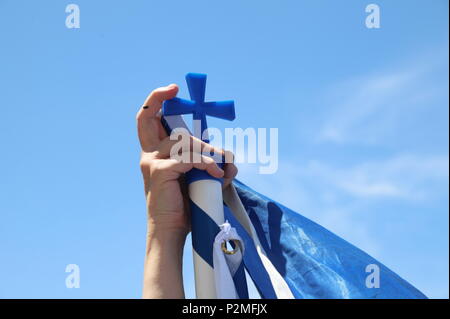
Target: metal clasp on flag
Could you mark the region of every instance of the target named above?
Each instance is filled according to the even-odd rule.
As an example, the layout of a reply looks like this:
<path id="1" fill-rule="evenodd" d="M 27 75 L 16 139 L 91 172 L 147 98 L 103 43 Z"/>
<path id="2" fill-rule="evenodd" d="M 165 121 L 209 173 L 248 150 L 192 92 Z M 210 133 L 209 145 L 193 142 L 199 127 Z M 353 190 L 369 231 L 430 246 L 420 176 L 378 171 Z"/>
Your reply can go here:
<path id="1" fill-rule="evenodd" d="M 239 240 L 235 239 L 232 239 L 228 241 L 224 240 L 221 245 L 221 248 L 224 253 L 228 255 L 233 255 L 240 249 L 242 250 L 241 246 L 241 242 Z M 232 251 L 228 250 L 227 245 L 228 242 L 233 242 L 234 244 L 234 248 Z"/>

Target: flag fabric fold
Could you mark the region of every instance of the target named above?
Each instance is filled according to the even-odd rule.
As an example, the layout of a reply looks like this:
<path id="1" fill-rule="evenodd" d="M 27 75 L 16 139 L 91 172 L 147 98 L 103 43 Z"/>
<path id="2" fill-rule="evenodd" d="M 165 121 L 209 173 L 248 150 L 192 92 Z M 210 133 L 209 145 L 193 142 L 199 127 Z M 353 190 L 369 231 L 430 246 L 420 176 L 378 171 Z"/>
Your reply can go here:
<path id="1" fill-rule="evenodd" d="M 267 257 L 286 283 L 295 298 L 322 299 L 337 298 L 350 299 L 412 299 L 427 298 L 424 294 L 374 258 L 321 226 L 271 199 L 255 191 L 239 181 L 235 181 L 233 186 L 224 193 L 224 201 L 229 204 L 240 225 L 247 225 L 245 231 L 258 241 Z M 370 280 L 373 275 L 378 275 L 379 284 L 375 287 L 371 284 Z M 261 295 L 265 297 L 258 284 L 259 279 L 252 278 Z M 367 269 L 377 269 L 377 273 L 367 272 Z"/>
<path id="2" fill-rule="evenodd" d="M 236 179 L 223 193 L 224 216 L 236 233 L 245 248 L 240 259 L 236 259 L 234 264 L 227 264 L 225 256 L 213 255 L 223 253 L 217 250 L 213 252 L 214 238 L 192 238 L 200 244 L 194 246 L 194 255 L 199 253 L 195 251 L 201 249 L 208 251 L 200 251 L 201 255 L 214 257 L 208 262 L 214 269 L 216 281 L 226 278 L 225 294 L 229 298 L 248 298 L 248 293 L 244 267 L 262 298 L 270 298 L 287 299 L 291 298 L 326 299 L 334 298 L 353 299 L 410 299 L 427 298 L 424 294 L 374 258 L 321 226 L 271 199 L 255 191 Z M 174 129 L 179 127 L 188 128 L 180 115 L 162 117 L 162 123 L 168 134 Z M 211 224 L 216 235 L 221 232 L 220 227 L 211 222 L 201 209 L 198 209 L 194 222 L 197 228 L 206 227 L 198 224 Z M 194 210 L 199 207 L 192 205 Z"/>

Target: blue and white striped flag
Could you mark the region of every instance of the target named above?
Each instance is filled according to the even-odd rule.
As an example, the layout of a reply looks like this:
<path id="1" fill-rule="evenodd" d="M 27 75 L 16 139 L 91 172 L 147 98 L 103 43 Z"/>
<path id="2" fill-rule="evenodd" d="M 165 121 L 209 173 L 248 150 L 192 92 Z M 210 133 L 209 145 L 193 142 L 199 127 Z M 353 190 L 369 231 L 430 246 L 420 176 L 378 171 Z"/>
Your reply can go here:
<path id="1" fill-rule="evenodd" d="M 262 298 L 280 299 L 299 298 L 354 298 L 358 299 L 375 298 L 385 299 L 426 298 L 426 296 L 385 266 L 364 252 L 312 221 L 257 192 L 237 180 L 222 192 L 221 181 L 207 175 L 207 173 L 193 170 L 187 175 L 191 210 L 196 292 L 198 298 L 248 298 L 248 292 L 245 271 L 246 270 Z M 221 102 L 204 102 L 206 75 L 188 73 L 187 80 L 192 101 L 177 99 L 166 101 L 163 107 L 162 123 L 169 135 L 176 128 L 188 129 L 180 114 L 192 113 L 202 122 L 201 133 L 206 127 L 205 114 L 226 119 L 234 119 L 234 107 L 231 101 Z M 232 248 L 227 248 L 225 242 L 231 243 Z M 367 269 L 374 270 L 372 278 Z M 219 108 L 211 111 L 212 104 Z M 204 108 L 207 113 L 200 114 Z"/>
<path id="2" fill-rule="evenodd" d="M 257 192 L 236 179 L 231 186 L 224 191 L 223 200 L 224 220 L 214 221 L 200 208 L 201 202 L 193 203 L 193 229 L 203 230 L 198 233 L 193 233 L 194 254 L 202 256 L 212 272 L 214 268 L 213 247 L 217 235 L 221 231 L 220 226 L 226 221 L 234 228 L 244 247 L 242 263 L 232 265 L 232 282 L 228 281 L 228 285 L 234 285 L 237 298 L 248 298 L 247 285 L 244 272 L 245 268 L 262 298 L 377 298 L 381 299 L 426 298 L 425 295 L 374 258 L 312 221 Z M 365 271 L 369 265 L 375 265 L 379 271 L 379 285 L 374 288 L 367 283 L 369 274 Z M 180 116 L 169 116 L 164 120 L 166 129 L 170 132 L 171 127 L 187 127 Z M 228 294 L 222 295 L 216 293 L 215 297 L 222 296 L 233 297 Z M 197 288 L 197 296 L 203 296 L 202 292 L 198 292 L 201 287 Z M 209 194 L 198 194 L 203 198 L 207 198 Z M 207 275 L 204 271 L 201 275 Z"/>

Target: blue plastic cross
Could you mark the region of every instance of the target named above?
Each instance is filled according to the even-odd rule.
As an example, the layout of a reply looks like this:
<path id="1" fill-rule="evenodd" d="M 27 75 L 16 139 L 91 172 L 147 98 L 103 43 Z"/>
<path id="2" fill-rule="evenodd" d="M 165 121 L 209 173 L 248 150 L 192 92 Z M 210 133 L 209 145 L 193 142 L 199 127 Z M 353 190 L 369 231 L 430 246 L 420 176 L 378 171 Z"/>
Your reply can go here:
<path id="1" fill-rule="evenodd" d="M 186 80 L 190 94 L 191 100 L 187 100 L 178 98 L 174 98 L 163 103 L 162 110 L 163 115 L 166 116 L 188 114 L 193 114 L 194 126 L 194 136 L 201 138 L 204 142 L 209 142 L 209 138 L 205 137 L 203 134 L 207 128 L 206 115 L 227 120 L 234 120 L 235 118 L 234 101 L 209 102 L 205 102 L 206 74 L 192 73 L 188 73 L 186 76 Z M 200 132 L 196 130 L 195 120 L 200 120 Z"/>

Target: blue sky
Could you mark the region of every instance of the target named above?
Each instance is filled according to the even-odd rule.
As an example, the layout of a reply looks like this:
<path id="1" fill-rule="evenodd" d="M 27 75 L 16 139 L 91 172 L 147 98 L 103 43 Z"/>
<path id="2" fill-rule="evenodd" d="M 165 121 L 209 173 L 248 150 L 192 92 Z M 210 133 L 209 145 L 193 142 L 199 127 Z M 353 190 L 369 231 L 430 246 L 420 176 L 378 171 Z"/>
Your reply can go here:
<path id="1" fill-rule="evenodd" d="M 139 167 L 139 147 L 135 130 L 135 113 L 152 88 L 175 82 L 181 85 L 179 96 L 188 97 L 183 75 L 190 71 L 208 73 L 207 100 L 235 99 L 237 118 L 232 125 L 242 127 L 275 127 L 279 129 L 279 171 L 273 175 L 258 175 L 256 165 L 241 165 L 238 177 L 252 187 L 319 223 L 377 258 L 430 297 L 448 297 L 448 215 L 449 211 L 448 138 L 448 1 L 442 1 L 168 1 L 74 1 L 81 9 L 81 29 L 67 29 L 65 8 L 69 1 L 32 1 L 0 0 L 0 146 L 0 298 L 140 298 L 145 242 L 145 205 Z M 365 28 L 365 7 L 370 3 L 379 4 L 381 11 L 381 29 Z M 81 289 L 66 289 L 66 264 L 78 264 L 81 270 Z M 194 296 L 190 244 L 185 249 L 185 280 L 187 297 Z M 212 126 L 224 127 L 227 123 L 211 121 Z"/>

